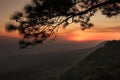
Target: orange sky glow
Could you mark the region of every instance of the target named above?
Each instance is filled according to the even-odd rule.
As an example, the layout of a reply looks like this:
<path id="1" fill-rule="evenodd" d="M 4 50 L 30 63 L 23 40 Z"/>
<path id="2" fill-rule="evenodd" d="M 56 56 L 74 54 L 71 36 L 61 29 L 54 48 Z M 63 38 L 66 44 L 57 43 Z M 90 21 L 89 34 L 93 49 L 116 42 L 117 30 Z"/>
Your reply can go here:
<path id="1" fill-rule="evenodd" d="M 118 32 L 104 32 L 100 31 L 102 32 L 98 32 L 87 30 L 89 31 L 85 30 L 87 31 L 75 30 L 77 31 L 74 31 L 70 33 L 66 34 L 68 33 L 60 34 L 60 36 L 63 36 L 61 37 L 67 40 L 76 41 L 82 41 L 95 40 L 107 40 L 120 39 L 120 33 Z"/>
<path id="2" fill-rule="evenodd" d="M 120 16 L 114 17 L 109 19 L 104 16 L 98 11 L 94 16 L 94 17 L 91 18 L 91 21 L 94 25 L 94 27 L 90 29 L 83 31 L 81 31 L 80 26 L 80 24 L 74 24 L 70 25 L 65 29 L 63 30 L 62 28 L 59 32 L 58 36 L 63 39 L 65 40 L 78 41 L 94 40 L 108 40 L 119 39 L 120 37 L 120 32 L 119 34 L 120 28 Z M 12 0 L 11 1 L 10 3 L 6 3 L 7 6 L 4 5 L 6 4 L 4 4 L 6 0 L 2 0 L 4 1 L 0 1 L 0 9 L 1 13 L 0 18 L 1 16 L 0 21 L 0 36 L 5 36 L 12 37 L 21 38 L 17 32 L 9 33 L 6 32 L 4 28 L 5 24 L 9 21 L 9 17 L 16 11 L 18 11 L 22 9 L 24 4 L 27 4 L 24 2 L 28 2 L 31 0 L 27 1 L 29 0 Z M 13 1 L 13 3 L 11 2 Z"/>

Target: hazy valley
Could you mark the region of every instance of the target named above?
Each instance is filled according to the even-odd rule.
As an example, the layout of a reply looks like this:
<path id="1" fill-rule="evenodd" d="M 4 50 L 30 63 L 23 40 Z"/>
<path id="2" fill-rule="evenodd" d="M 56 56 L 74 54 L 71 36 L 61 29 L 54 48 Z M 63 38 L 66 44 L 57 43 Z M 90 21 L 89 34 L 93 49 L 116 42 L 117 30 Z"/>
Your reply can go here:
<path id="1" fill-rule="evenodd" d="M 5 41 L 1 39 L 1 49 L 0 56 L 1 54 L 0 63 L 0 76 L 1 80 L 25 80 L 50 80 L 51 77 L 52 79 L 57 77 L 65 71 L 74 66 L 79 62 L 82 60 L 92 52 L 96 49 L 104 45 L 102 44 L 101 44 L 96 47 L 91 48 L 77 49 L 78 48 L 74 49 L 69 48 L 67 51 L 67 49 L 62 51 L 62 50 L 49 51 L 44 52 L 41 51 L 41 54 L 40 51 L 41 49 L 37 47 L 37 49 L 34 49 L 34 47 L 31 51 L 31 49 L 19 50 L 19 49 L 18 45 L 15 44 L 16 40 L 13 40 L 6 38 L 6 43 L 3 42 Z M 44 51 L 44 49 L 42 50 Z"/>

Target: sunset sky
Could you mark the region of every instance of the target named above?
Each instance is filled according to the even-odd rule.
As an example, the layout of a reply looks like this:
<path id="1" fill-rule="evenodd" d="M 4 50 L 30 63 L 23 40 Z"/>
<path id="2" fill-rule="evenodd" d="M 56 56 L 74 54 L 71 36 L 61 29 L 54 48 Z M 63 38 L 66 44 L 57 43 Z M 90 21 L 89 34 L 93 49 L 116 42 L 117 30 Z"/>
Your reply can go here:
<path id="1" fill-rule="evenodd" d="M 60 37 L 65 40 L 74 41 L 78 41 L 95 40 L 106 40 L 119 39 L 120 37 L 120 32 L 119 34 L 120 28 L 120 16 L 114 17 L 109 19 L 104 16 L 102 16 L 100 12 L 97 12 L 94 17 L 91 18 L 91 22 L 95 23 L 94 24 L 94 27 L 90 29 L 83 31 L 80 30 L 80 25 L 78 24 L 74 24 L 70 25 L 65 29 L 61 31 L 59 31 L 59 37 Z M 6 33 L 4 27 L 5 29 L 5 25 L 8 21 L 9 23 L 9 18 L 13 13 L 17 11 L 21 11 L 25 4 L 30 2 L 30 0 L 0 0 L 0 36 L 4 36 L 15 37 L 19 34 L 10 33 Z"/>
<path id="2" fill-rule="evenodd" d="M 100 11 L 98 11 L 92 18 L 91 16 L 91 21 L 94 25 L 93 27 L 84 31 L 81 30 L 80 24 L 71 24 L 65 28 L 65 29 L 60 26 L 58 34 L 55 40 L 51 40 L 51 39 L 46 40 L 46 35 L 42 33 L 42 35 L 38 35 L 37 38 L 30 37 L 30 42 L 25 39 L 23 40 L 22 36 L 20 36 L 19 32 L 6 32 L 5 28 L 6 24 L 10 23 L 10 17 L 16 12 L 20 12 L 22 11 L 25 4 L 30 3 L 31 0 L 0 0 L 0 75 L 0 80 L 7 80 L 9 77 L 9 80 L 22 79 L 27 80 L 31 79 L 36 80 L 40 80 L 57 79 L 65 72 L 69 69 L 73 69 L 74 67 L 75 66 L 80 64 L 80 61 L 85 59 L 90 55 L 94 54 L 98 51 L 97 55 L 99 56 L 99 51 L 107 52 L 108 48 L 104 45 L 106 45 L 107 40 L 120 40 L 120 15 L 116 17 L 108 18 L 107 18 L 100 13 Z M 105 59 L 106 57 L 106 53 L 105 56 L 102 53 L 102 57 L 104 57 L 104 60 L 106 60 L 110 58 L 108 57 L 115 58 L 108 55 L 107 59 Z M 38 39 L 42 37 L 43 37 L 43 41 L 45 39 L 42 43 L 42 39 Z M 113 50 L 117 50 L 119 48 L 115 49 L 113 47 Z M 110 50 L 111 48 L 112 50 L 112 46 L 110 46 Z M 53 30 L 49 29 L 47 29 L 51 31 Z M 104 50 L 104 46 L 105 46 L 105 49 Z M 99 60 L 101 57 L 100 55 Z M 25 30 L 28 31 L 28 30 L 29 29 Z M 32 40 L 36 39 L 35 40 L 35 41 Z M 88 59 L 90 59 L 91 58 L 87 58 Z M 23 42 L 25 41 L 26 43 Z M 100 60 L 103 61 L 102 59 Z M 116 58 L 115 61 L 117 60 Z M 90 64 L 91 66 L 91 61 Z"/>
<path id="3" fill-rule="evenodd" d="M 18 31 L 9 33 L 5 30 L 5 25 L 9 23 L 12 24 L 10 18 L 15 12 L 19 12 L 23 11 L 24 6 L 32 0 L 0 0 L 0 80 L 18 80 L 22 79 L 27 80 L 44 80 L 61 79 L 65 77 L 67 80 L 67 77 L 62 74 L 70 71 L 70 74 L 72 77 L 71 72 L 73 72 L 75 68 L 75 71 L 82 69 L 84 65 L 85 66 L 87 66 L 87 71 L 89 70 L 90 73 L 94 71 L 99 69 L 97 69 L 99 66 L 100 71 L 106 72 L 104 71 L 111 71 L 113 75 L 112 77 L 114 78 L 118 78 L 118 76 L 113 74 L 113 71 L 114 71 L 115 74 L 116 72 L 119 68 L 118 68 L 114 70 L 108 70 L 109 69 L 107 65 L 106 64 L 109 64 L 111 60 L 111 62 L 115 61 L 115 63 L 118 63 L 119 58 L 115 59 L 118 54 L 119 50 L 117 50 L 119 46 L 116 45 L 116 43 L 120 43 L 117 41 L 110 42 L 109 40 L 119 40 L 120 42 L 120 13 L 118 17 L 107 18 L 100 13 L 102 12 L 98 11 L 93 17 L 92 16 L 90 22 L 94 24 L 92 28 L 84 30 L 85 31 L 81 30 L 81 28 L 80 23 L 72 24 L 69 25 L 64 29 L 61 24 L 60 26 L 57 37 L 53 40 L 53 36 L 49 38 L 49 33 L 52 35 L 51 32 L 45 34 L 44 30 L 52 31 L 51 27 L 49 28 L 45 28 L 39 31 L 35 31 L 31 32 L 31 25 L 29 28 L 25 29 L 25 37 L 24 34 L 20 35 Z M 22 27 L 18 27 L 19 31 L 20 31 L 24 33 L 24 28 L 23 27 L 29 26 L 30 23 L 27 25 L 22 26 L 17 23 L 15 24 Z M 115 49 L 117 54 L 113 55 L 113 54 L 108 55 L 107 52 L 113 51 L 111 52 L 115 51 Z M 98 60 L 99 64 L 97 65 L 95 64 L 98 67 L 92 66 L 94 65 L 95 61 L 93 60 Z M 81 61 L 85 62 L 85 64 L 86 65 L 83 64 L 82 68 L 79 69 L 79 65 L 81 65 Z M 95 75 L 96 80 L 99 77 L 103 77 L 100 72 L 100 76 Z M 101 64 L 99 63 L 108 59 L 108 63 L 104 62 Z M 29 33 L 33 34 L 35 37 L 31 36 L 29 38 Z M 105 68 L 101 68 L 103 64 L 105 64 Z M 95 74 L 89 74 L 91 78 Z M 22 18 L 22 20 L 26 21 L 27 19 L 26 18 Z M 104 53 L 103 54 L 99 56 L 99 55 L 102 51 Z M 116 66 L 116 64 L 112 66 L 110 63 L 111 68 L 115 66 Z M 88 69 L 91 69 L 89 67 L 93 68 L 94 67 L 93 71 Z M 86 62 L 87 60 L 91 60 L 91 62 Z M 66 10 L 67 8 L 71 3 L 66 6 Z M 84 80 L 88 78 L 87 74 L 87 78 L 85 76 Z M 110 74 L 104 77 L 107 78 Z M 43 13 L 47 11 L 48 10 L 44 10 Z M 58 21 L 62 20 L 61 19 L 60 17 Z M 37 25 L 33 28 L 36 29 Z M 63 4 L 62 8 L 65 7 Z M 108 49 L 113 49 L 109 51 Z M 35 35 L 32 33 L 35 32 Z M 76 72 L 79 73 L 80 71 Z M 75 79 L 79 79 L 79 76 L 78 78 Z M 72 19 L 69 20 L 72 21 Z M 110 47 L 107 46 L 110 45 Z M 98 57 L 98 59 L 95 58 Z M 52 0 L 47 0 L 50 1 Z M 90 0 L 85 0 L 88 1 Z M 118 1 L 120 0 L 115 0 Z M 56 20 L 58 19 L 53 19 Z"/>

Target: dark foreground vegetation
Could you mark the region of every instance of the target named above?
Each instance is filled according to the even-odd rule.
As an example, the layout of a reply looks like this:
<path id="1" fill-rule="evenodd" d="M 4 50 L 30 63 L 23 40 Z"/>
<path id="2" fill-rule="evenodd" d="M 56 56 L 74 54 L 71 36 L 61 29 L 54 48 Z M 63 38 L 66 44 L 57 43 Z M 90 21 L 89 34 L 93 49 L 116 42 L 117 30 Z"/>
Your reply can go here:
<path id="1" fill-rule="evenodd" d="M 6 25 L 6 31 L 11 32 L 12 32 L 17 30 L 23 37 L 23 39 L 19 42 L 21 50 L 22 49 L 32 45 L 33 46 L 44 43 L 44 41 L 50 40 L 50 41 L 55 39 L 58 31 L 58 29 L 59 31 L 62 25 L 64 29 L 65 28 L 72 23 L 77 23 L 81 25 L 81 29 L 84 30 L 92 27 L 94 25 L 91 23 L 91 19 L 98 11 L 102 13 L 102 15 L 106 16 L 107 18 L 111 18 L 115 16 L 115 17 L 119 17 L 120 13 L 120 0 L 31 0 L 31 2 L 30 3 L 25 5 L 22 11 L 16 12 L 11 16 L 10 21 L 11 22 Z"/>
<path id="2" fill-rule="evenodd" d="M 76 66 L 70 69 L 62 75 L 61 74 L 60 80 L 120 80 L 120 41 L 109 41 L 105 43 L 105 46 L 98 49 L 94 52 L 88 56 Z"/>

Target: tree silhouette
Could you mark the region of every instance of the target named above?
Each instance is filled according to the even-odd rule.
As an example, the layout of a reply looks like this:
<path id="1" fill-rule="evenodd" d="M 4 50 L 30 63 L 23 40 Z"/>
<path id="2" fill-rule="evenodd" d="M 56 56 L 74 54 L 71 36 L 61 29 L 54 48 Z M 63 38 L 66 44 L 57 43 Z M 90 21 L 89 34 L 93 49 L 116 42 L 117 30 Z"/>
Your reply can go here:
<path id="1" fill-rule="evenodd" d="M 32 0 L 31 3 L 25 5 L 24 9 L 23 11 L 14 13 L 14 15 L 10 18 L 12 22 L 12 23 L 6 25 L 6 30 L 10 32 L 13 31 L 18 30 L 20 34 L 24 35 L 23 36 L 23 40 L 20 41 L 21 48 L 24 48 L 28 46 L 29 45 L 37 45 L 38 43 L 42 43 L 46 40 L 48 39 L 53 40 L 55 39 L 57 31 L 59 30 L 61 24 L 64 28 L 68 25 L 72 23 L 80 23 L 82 28 L 82 30 L 92 27 L 93 25 L 94 24 L 90 23 L 90 19 L 97 11 L 101 11 L 103 15 L 104 15 L 109 18 L 113 17 L 111 16 L 116 16 L 120 14 L 120 0 Z"/>

